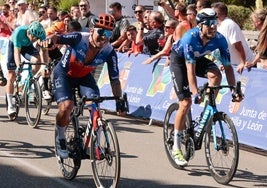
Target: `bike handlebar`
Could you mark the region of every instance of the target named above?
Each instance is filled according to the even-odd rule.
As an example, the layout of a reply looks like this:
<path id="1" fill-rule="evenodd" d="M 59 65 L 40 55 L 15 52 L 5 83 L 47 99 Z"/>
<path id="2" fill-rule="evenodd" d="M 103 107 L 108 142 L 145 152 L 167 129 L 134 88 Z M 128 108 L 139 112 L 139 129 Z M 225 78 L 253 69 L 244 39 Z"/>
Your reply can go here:
<path id="1" fill-rule="evenodd" d="M 212 92 L 215 90 L 219 90 L 223 88 L 228 88 L 232 90 L 233 90 L 232 97 L 232 101 L 235 102 L 237 97 L 241 98 L 245 97 L 244 96 L 241 89 L 241 83 L 239 80 L 236 85 L 237 86 L 229 85 L 225 85 L 213 86 L 209 86 L 208 83 L 205 83 L 203 86 L 199 87 L 199 89 L 198 93 L 202 99 L 203 98 L 204 98 L 207 93 L 207 89 L 209 89 L 211 93 Z"/>
<path id="2" fill-rule="evenodd" d="M 125 106 L 127 112 L 129 112 L 129 107 L 128 103 L 127 94 L 125 93 L 124 92 L 122 97 L 116 96 L 100 96 L 89 98 L 88 98 L 85 96 L 84 96 L 78 101 L 78 105 L 80 106 L 84 106 L 86 101 L 89 101 L 97 103 L 101 103 L 106 100 L 120 100 L 124 102 Z"/>

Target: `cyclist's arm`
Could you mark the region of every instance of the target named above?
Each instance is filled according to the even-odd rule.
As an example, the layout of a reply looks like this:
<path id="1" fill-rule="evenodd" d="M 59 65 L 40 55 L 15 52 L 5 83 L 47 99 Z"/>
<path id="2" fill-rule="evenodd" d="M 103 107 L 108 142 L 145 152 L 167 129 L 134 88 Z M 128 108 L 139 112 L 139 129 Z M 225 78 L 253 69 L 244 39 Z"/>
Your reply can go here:
<path id="1" fill-rule="evenodd" d="M 19 67 L 19 65 L 21 62 L 21 56 L 20 51 L 21 53 L 21 48 L 14 47 L 14 59 L 17 67 Z"/>
<path id="2" fill-rule="evenodd" d="M 80 41 L 82 37 L 83 36 L 79 33 L 73 33 L 69 34 L 55 34 L 48 36 L 46 40 L 49 41 L 49 45 L 50 43 L 55 44 L 64 44 L 68 45 L 73 46 L 77 45 Z M 45 44 L 45 42 L 42 43 Z M 48 46 L 43 46 L 46 47 Z"/>
<path id="3" fill-rule="evenodd" d="M 187 71 L 187 75 L 190 89 L 193 95 L 197 94 L 198 92 L 197 82 L 195 68 L 196 68 L 196 64 L 195 63 L 187 62 L 186 63 Z"/>
<path id="4" fill-rule="evenodd" d="M 236 84 L 234 72 L 233 68 L 230 64 L 229 66 L 224 66 L 226 76 L 228 84 L 229 85 L 235 85 Z"/>

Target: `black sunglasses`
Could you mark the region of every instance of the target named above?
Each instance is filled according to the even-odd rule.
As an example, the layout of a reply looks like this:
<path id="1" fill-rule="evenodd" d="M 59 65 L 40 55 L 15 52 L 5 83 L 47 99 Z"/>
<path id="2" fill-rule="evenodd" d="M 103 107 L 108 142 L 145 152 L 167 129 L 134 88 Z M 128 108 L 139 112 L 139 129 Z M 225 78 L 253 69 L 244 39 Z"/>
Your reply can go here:
<path id="1" fill-rule="evenodd" d="M 134 11 L 135 14 L 140 13 L 140 14 L 144 12 L 140 10 L 136 11 Z"/>

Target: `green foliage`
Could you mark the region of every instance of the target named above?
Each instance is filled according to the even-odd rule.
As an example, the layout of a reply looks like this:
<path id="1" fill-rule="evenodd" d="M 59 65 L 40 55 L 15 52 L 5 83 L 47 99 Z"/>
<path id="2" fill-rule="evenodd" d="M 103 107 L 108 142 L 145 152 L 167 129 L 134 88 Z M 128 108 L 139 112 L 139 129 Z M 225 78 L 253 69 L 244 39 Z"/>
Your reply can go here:
<path id="1" fill-rule="evenodd" d="M 70 12 L 70 9 L 72 5 L 77 4 L 78 5 L 80 0 L 61 0 L 57 8 L 59 9 L 57 10 L 64 10 Z"/>
<path id="2" fill-rule="evenodd" d="M 241 29 L 250 29 L 248 28 L 244 28 L 247 27 L 251 27 L 247 24 L 252 21 L 250 21 L 250 16 L 252 12 L 250 9 L 242 6 L 230 5 L 228 5 L 228 16 L 232 19 L 239 25 Z"/>

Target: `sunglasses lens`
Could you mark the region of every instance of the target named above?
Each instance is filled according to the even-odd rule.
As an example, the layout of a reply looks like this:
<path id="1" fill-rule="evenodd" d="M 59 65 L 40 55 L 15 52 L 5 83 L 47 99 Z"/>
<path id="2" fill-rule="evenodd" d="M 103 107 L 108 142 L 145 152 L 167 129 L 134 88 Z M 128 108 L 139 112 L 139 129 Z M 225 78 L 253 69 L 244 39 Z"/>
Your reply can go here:
<path id="1" fill-rule="evenodd" d="M 112 34 L 112 31 L 103 29 L 98 29 L 97 31 L 98 35 L 102 37 L 103 36 L 108 37 L 106 38 L 110 38 Z"/>
<path id="2" fill-rule="evenodd" d="M 204 23 L 205 25 L 210 26 L 215 25 L 215 27 L 218 23 L 217 20 L 206 20 Z"/>

